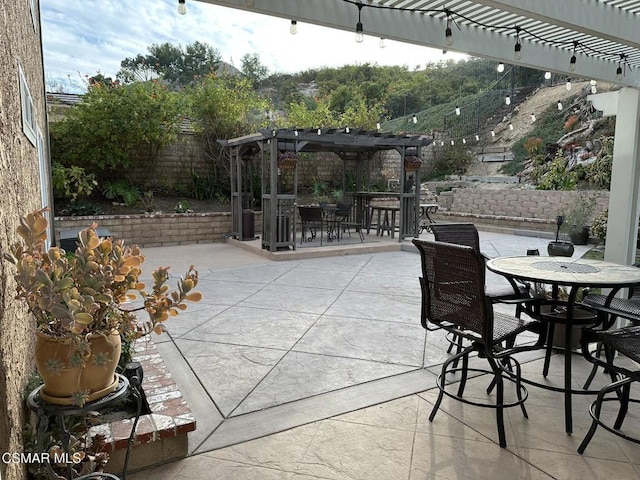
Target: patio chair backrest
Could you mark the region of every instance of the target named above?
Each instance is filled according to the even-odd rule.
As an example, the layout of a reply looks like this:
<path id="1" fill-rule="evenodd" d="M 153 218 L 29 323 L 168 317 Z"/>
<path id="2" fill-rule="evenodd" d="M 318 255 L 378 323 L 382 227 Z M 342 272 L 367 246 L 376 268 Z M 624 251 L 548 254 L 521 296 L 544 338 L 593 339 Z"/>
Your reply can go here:
<path id="1" fill-rule="evenodd" d="M 319 206 L 299 206 L 298 209 L 301 220 L 304 223 L 313 223 L 322 221 L 322 208 Z"/>
<path id="2" fill-rule="evenodd" d="M 462 245 L 470 246 L 478 253 L 480 253 L 480 244 L 478 231 L 473 223 L 455 223 L 447 224 L 438 223 L 430 225 L 436 241 L 444 242 Z"/>
<path id="3" fill-rule="evenodd" d="M 354 206 L 350 203 L 338 203 L 336 206 L 336 216 L 339 217 L 344 218 L 348 218 L 350 215 L 352 210 L 352 206 Z"/>
<path id="4" fill-rule="evenodd" d="M 436 324 L 452 324 L 460 327 L 461 331 L 469 331 L 484 339 L 486 346 L 492 342 L 493 322 L 492 310 L 485 297 L 485 271 L 484 260 L 472 247 L 441 242 L 436 242 L 414 239 L 413 243 L 418 249 L 421 256 L 422 276 L 421 280 L 422 292 L 422 324 L 426 328 L 426 321 Z"/>

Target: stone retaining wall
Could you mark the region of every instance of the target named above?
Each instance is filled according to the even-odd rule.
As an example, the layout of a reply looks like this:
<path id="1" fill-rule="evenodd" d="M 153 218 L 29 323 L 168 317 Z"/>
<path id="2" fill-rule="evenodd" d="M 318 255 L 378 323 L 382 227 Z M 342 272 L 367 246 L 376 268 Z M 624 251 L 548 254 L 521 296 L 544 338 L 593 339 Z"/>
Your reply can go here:
<path id="1" fill-rule="evenodd" d="M 231 212 L 222 212 L 220 213 L 163 214 L 143 215 L 109 215 L 74 217 L 56 217 L 54 225 L 56 238 L 59 245 L 60 232 L 67 230 L 77 230 L 88 227 L 94 222 L 100 227 L 105 228 L 116 238 L 122 238 L 126 244 L 136 244 L 141 247 L 152 247 L 187 244 L 206 243 L 221 241 L 231 232 L 232 227 Z M 255 219 L 255 232 L 261 232 L 261 212 L 256 212 Z"/>

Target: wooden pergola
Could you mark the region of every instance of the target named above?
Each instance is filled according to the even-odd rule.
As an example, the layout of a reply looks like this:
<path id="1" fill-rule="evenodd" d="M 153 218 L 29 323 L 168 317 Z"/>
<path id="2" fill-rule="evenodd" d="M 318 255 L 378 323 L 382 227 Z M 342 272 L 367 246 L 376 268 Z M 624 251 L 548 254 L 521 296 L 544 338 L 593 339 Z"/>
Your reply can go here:
<path id="1" fill-rule="evenodd" d="M 253 158 L 260 154 L 261 174 L 262 228 L 262 247 L 271 251 L 296 247 L 297 165 L 293 172 L 293 192 L 286 193 L 279 191 L 279 178 L 278 155 L 285 152 L 303 153 L 330 152 L 342 159 L 345 173 L 348 163 L 355 165 L 355 185 L 352 190 L 347 190 L 345 174 L 343 172 L 343 189 L 345 201 L 354 202 L 356 215 L 359 221 L 364 221 L 367 194 L 370 195 L 371 175 L 370 163 L 376 153 L 381 151 L 396 150 L 400 155 L 400 191 L 396 193 L 400 200 L 399 231 L 399 242 L 406 237 L 418 237 L 420 192 L 419 186 L 420 168 L 416 172 L 416 189 L 405 193 L 407 177 L 404 159 L 409 156 L 421 156 L 421 148 L 432 143 L 432 138 L 421 135 L 400 135 L 355 129 L 330 128 L 318 129 L 281 128 L 277 129 L 264 129 L 254 134 L 227 140 L 220 140 L 230 161 L 231 175 L 232 237 L 246 240 L 247 219 L 251 214 L 253 195 L 251 189 Z"/>

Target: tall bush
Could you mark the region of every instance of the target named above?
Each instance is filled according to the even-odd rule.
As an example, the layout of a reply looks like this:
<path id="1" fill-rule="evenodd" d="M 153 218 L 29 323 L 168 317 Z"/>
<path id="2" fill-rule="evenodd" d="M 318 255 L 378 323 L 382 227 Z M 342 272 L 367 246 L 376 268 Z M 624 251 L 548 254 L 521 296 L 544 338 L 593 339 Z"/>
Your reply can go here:
<path id="1" fill-rule="evenodd" d="M 81 166 L 90 174 L 95 174 L 99 182 L 105 178 L 122 177 L 126 169 L 140 161 L 152 162 L 156 157 L 158 150 L 176 139 L 178 122 L 184 109 L 178 94 L 169 91 L 156 81 L 121 86 L 116 84 L 108 86 L 101 83 L 91 84 L 81 102 L 71 108 L 64 119 L 51 125 L 51 146 L 52 160 L 66 167 Z"/>

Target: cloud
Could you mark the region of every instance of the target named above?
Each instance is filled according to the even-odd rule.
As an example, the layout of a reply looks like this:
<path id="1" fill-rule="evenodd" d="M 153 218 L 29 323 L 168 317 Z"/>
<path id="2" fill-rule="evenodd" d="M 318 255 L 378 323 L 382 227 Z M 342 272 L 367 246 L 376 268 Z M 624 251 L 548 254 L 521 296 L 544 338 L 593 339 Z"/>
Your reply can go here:
<path id="1" fill-rule="evenodd" d="M 379 38 L 365 37 L 363 44 L 357 44 L 352 33 L 302 23 L 298 23 L 298 34 L 294 37 L 290 34 L 288 20 L 192 1 L 187 2 L 187 15 L 177 14 L 177 0 L 88 0 L 78 1 L 58 0 L 41 0 L 41 15 L 46 78 L 80 78 L 93 75 L 99 71 L 106 76 L 115 76 L 123 59 L 146 53 L 148 45 L 166 42 L 185 46 L 196 41 L 209 44 L 220 52 L 223 60 L 240 67 L 242 55 L 257 53 L 270 72 L 294 73 L 312 68 L 335 67 L 350 64 L 376 63 L 380 65 L 404 65 L 411 69 L 446 58 L 462 58 L 462 55 L 444 57 L 439 50 L 388 41 L 385 50 L 378 47 Z"/>

